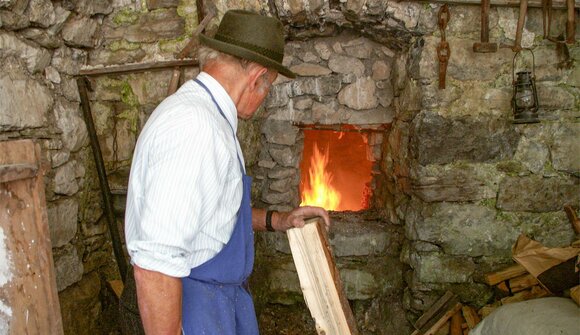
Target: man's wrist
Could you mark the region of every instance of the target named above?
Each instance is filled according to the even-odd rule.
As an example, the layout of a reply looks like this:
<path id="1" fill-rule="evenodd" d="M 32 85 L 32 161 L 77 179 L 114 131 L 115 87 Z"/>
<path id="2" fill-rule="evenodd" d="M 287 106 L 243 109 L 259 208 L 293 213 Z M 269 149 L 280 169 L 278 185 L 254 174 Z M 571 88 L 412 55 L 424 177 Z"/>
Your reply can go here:
<path id="1" fill-rule="evenodd" d="M 267 210 L 266 214 L 265 225 L 267 231 L 274 232 L 275 230 L 272 225 L 272 218 L 273 214 L 277 211 L 271 210 Z"/>

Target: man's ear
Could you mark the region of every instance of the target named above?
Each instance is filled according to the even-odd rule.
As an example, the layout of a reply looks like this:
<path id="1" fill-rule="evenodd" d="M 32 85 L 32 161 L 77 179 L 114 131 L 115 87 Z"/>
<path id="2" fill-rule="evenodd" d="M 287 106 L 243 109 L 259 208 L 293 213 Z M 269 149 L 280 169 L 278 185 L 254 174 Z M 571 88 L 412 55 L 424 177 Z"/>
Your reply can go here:
<path id="1" fill-rule="evenodd" d="M 256 89 L 256 87 L 260 86 L 260 79 L 264 74 L 268 72 L 268 69 L 258 64 L 254 63 L 251 63 L 249 71 L 250 75 L 249 82 L 249 86 L 252 90 Z"/>

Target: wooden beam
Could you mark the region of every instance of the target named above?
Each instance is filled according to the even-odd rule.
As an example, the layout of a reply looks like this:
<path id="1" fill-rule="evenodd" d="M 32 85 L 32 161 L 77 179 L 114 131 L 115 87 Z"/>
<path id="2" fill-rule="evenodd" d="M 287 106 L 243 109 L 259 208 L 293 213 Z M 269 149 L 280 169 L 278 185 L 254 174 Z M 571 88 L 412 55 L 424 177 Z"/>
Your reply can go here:
<path id="1" fill-rule="evenodd" d="M 353 335 L 358 334 L 354 317 L 343 289 L 339 274 L 333 259 L 325 229 L 319 218 L 308 220 L 303 228 L 291 228 L 286 232 L 299 278 L 302 291 L 307 305 L 315 322 L 318 334 L 333 335 Z"/>
<path id="2" fill-rule="evenodd" d="M 419 2 L 437 3 L 442 4 L 465 5 L 481 5 L 481 0 L 415 0 Z M 520 0 L 491 0 L 490 3 L 491 6 L 506 7 L 520 7 Z M 567 8 L 565 0 L 552 0 L 552 8 L 557 9 L 565 9 Z M 542 8 L 542 0 L 528 0 L 528 8 L 533 7 L 538 8 Z M 574 8 L 580 8 L 580 2 L 576 0 L 574 3 Z"/>
<path id="3" fill-rule="evenodd" d="M 79 70 L 79 76 L 95 76 L 111 74 L 116 74 L 131 73 L 152 71 L 178 67 L 194 67 L 199 65 L 198 59 L 183 59 L 181 60 L 166 61 L 147 63 L 138 63 L 114 66 L 102 67 L 87 68 Z"/>

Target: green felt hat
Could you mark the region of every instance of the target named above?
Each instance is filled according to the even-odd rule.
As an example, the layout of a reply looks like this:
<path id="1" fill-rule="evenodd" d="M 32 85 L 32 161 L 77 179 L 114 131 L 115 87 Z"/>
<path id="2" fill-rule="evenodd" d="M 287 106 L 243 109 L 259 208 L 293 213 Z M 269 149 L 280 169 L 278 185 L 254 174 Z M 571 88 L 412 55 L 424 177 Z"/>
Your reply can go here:
<path id="1" fill-rule="evenodd" d="M 297 76 L 282 64 L 284 53 L 284 31 L 282 23 L 276 18 L 264 16 L 252 12 L 241 10 L 229 10 L 224 14 L 217 31 L 213 38 L 200 34 L 199 38 L 202 43 L 216 50 L 251 61 L 276 70 L 283 75 L 290 78 L 294 78 Z"/>

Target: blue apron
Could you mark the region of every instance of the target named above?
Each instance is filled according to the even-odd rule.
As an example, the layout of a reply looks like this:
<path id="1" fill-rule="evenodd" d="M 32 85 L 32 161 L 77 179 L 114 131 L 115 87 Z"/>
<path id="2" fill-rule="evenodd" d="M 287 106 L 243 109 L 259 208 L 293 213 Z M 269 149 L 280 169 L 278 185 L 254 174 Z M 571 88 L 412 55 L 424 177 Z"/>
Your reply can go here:
<path id="1" fill-rule="evenodd" d="M 257 320 L 252 299 L 247 287 L 247 280 L 253 269 L 254 255 L 254 239 L 252 227 L 252 217 L 250 201 L 251 177 L 245 175 L 241 161 L 238 154 L 238 160 L 242 171 L 243 193 L 241 205 L 238 212 L 238 217 L 231 238 L 221 251 L 214 257 L 206 262 L 192 269 L 188 277 L 182 278 L 183 294 L 182 299 L 182 330 L 184 335 L 254 335 L 259 333 Z M 221 115 L 226 117 L 209 90 L 203 83 L 196 79 L 194 80 L 208 92 Z M 232 127 L 233 136 L 236 140 L 235 133 Z"/>

